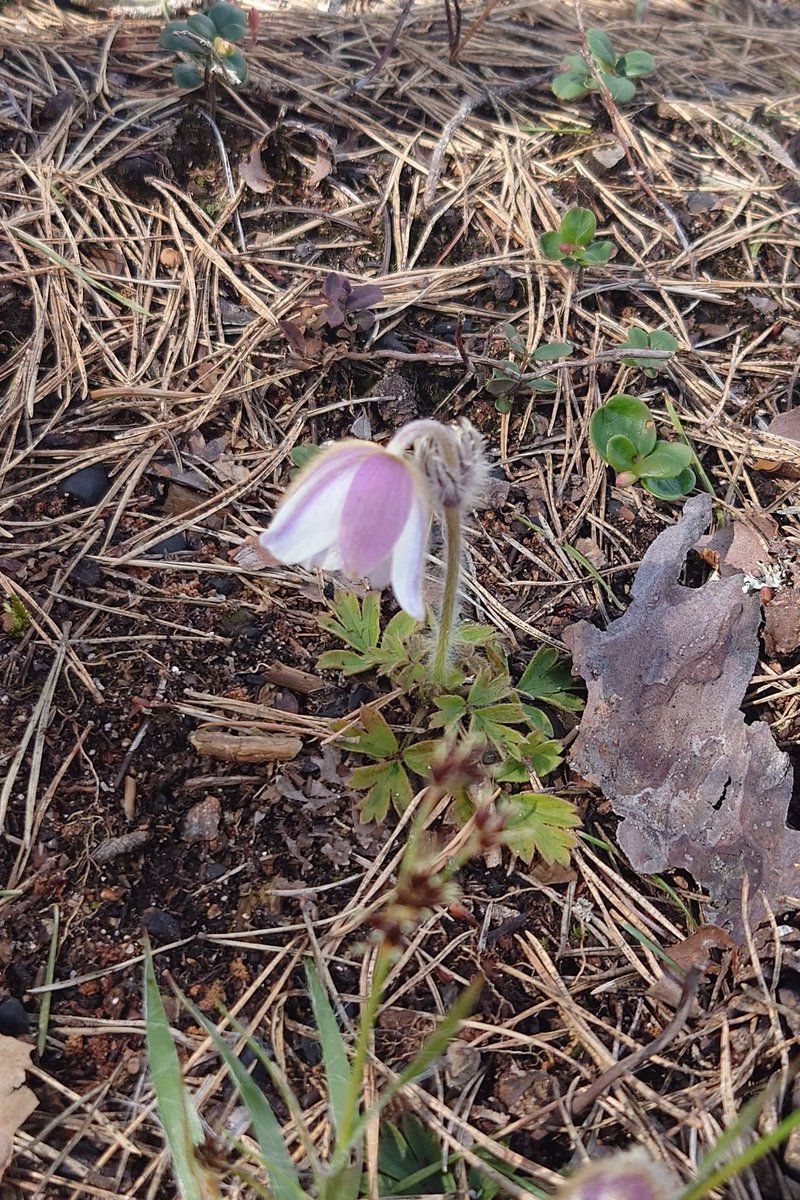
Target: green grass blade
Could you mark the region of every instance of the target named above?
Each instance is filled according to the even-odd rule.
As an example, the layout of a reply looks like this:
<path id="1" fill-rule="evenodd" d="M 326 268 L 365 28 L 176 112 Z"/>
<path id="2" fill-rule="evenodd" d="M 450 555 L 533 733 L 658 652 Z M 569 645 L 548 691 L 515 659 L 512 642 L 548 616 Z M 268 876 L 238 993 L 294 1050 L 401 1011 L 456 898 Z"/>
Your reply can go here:
<path id="1" fill-rule="evenodd" d="M 242 1063 L 215 1026 L 198 1008 L 180 992 L 181 1000 L 193 1018 L 206 1032 L 226 1066 L 250 1115 L 263 1160 L 269 1174 L 272 1194 L 275 1200 L 307 1200 L 306 1195 L 300 1184 L 297 1170 L 288 1151 L 281 1127 L 266 1098 Z"/>
<path id="2" fill-rule="evenodd" d="M 347 1126 L 346 1112 L 348 1100 L 351 1069 L 344 1040 L 326 992 L 313 963 L 309 958 L 304 963 L 307 983 L 316 1025 L 319 1032 L 322 1055 L 327 1080 L 329 1101 L 334 1126 L 338 1133 Z"/>
<path id="3" fill-rule="evenodd" d="M 145 1038 L 150 1074 L 156 1098 L 159 1116 L 164 1132 L 181 1200 L 206 1200 L 207 1196 L 203 1170 L 197 1160 L 195 1149 L 203 1140 L 202 1127 L 184 1082 L 177 1053 L 155 977 L 150 946 L 146 944 L 145 954 L 144 995 Z"/>
<path id="4" fill-rule="evenodd" d="M 71 262 L 57 251 L 43 242 L 24 231 L 12 225 L 6 225 L 7 232 L 39 252 L 47 259 L 56 265 L 66 270 L 82 282 L 90 289 L 99 291 L 109 296 L 118 303 L 138 314 L 144 316 L 150 316 L 149 311 L 133 300 L 95 279 L 82 268 Z"/>
<path id="5" fill-rule="evenodd" d="M 800 1123 L 800 1110 L 795 1110 L 782 1120 L 770 1131 L 748 1146 L 728 1162 L 714 1169 L 709 1169 L 724 1150 L 749 1127 L 754 1125 L 769 1093 L 754 1099 L 744 1108 L 735 1122 L 722 1136 L 712 1149 L 700 1167 L 700 1178 L 679 1194 L 676 1200 L 701 1200 L 730 1179 L 753 1165 L 783 1142 Z"/>

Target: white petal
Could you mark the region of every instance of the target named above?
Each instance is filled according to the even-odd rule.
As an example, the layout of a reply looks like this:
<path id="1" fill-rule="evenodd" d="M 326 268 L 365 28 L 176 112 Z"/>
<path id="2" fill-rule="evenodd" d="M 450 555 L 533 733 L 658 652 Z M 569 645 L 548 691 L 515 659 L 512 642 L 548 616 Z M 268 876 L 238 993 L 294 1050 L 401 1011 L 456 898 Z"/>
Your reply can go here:
<path id="1" fill-rule="evenodd" d="M 307 562 L 337 546 L 341 513 L 352 481 L 365 456 L 362 448 L 343 445 L 325 453 L 319 461 L 314 461 L 286 495 L 268 529 L 260 535 L 259 542 L 278 560 L 287 564 Z M 366 453 L 374 452 L 373 448 L 366 446 Z"/>
<path id="2" fill-rule="evenodd" d="M 425 607 L 422 591 L 425 559 L 429 534 L 430 516 L 427 506 L 419 496 L 415 495 L 406 524 L 396 544 L 392 555 L 391 580 L 393 590 L 400 607 L 421 622 L 425 617 Z"/>

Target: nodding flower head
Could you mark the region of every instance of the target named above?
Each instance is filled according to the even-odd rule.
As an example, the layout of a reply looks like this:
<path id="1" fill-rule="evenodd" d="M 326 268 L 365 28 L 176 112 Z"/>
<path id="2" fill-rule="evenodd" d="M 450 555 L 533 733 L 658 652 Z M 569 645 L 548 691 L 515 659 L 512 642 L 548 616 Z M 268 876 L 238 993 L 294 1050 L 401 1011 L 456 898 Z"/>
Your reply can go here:
<path id="1" fill-rule="evenodd" d="M 416 450 L 416 458 L 430 486 L 435 507 L 442 509 L 457 507 L 466 512 L 472 508 L 482 493 L 488 469 L 484 438 L 467 419 L 462 418 L 457 426 L 439 426 L 436 432 L 420 440 Z M 419 425 L 434 423 L 418 422 Z"/>
<path id="2" fill-rule="evenodd" d="M 675 1194 L 679 1185 L 673 1174 L 666 1166 L 652 1161 L 643 1149 L 635 1148 L 627 1151 L 613 1154 L 608 1158 L 582 1167 L 556 1194 L 553 1200 L 667 1200 Z"/>
<path id="3" fill-rule="evenodd" d="M 477 498 L 486 475 L 483 437 L 464 419 L 456 428 L 431 420 L 418 420 L 400 429 L 384 449 L 370 442 L 350 440 L 335 445 L 316 456 L 289 488 L 268 529 L 260 535 L 259 543 L 281 562 L 343 572 L 352 578 L 366 579 L 375 589 L 391 585 L 400 607 L 420 621 L 426 616 L 422 587 L 432 511 L 457 508 L 464 513 Z M 413 458 L 405 453 L 415 445 Z"/>
<path id="4" fill-rule="evenodd" d="M 259 542 L 280 562 L 343 572 L 353 578 L 362 578 L 378 589 L 391 584 L 400 607 L 420 621 L 425 615 L 422 586 L 430 523 L 429 491 L 424 477 L 415 463 L 391 448 L 384 449 L 372 443 L 352 440 L 337 444 L 317 455 L 288 490 L 269 528 L 260 535 Z"/>

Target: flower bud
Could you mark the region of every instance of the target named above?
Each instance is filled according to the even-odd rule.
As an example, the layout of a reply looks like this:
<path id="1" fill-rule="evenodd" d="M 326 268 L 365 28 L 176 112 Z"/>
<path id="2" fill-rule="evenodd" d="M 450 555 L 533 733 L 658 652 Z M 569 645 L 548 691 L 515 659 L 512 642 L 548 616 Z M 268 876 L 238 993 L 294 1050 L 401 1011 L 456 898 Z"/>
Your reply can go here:
<path id="1" fill-rule="evenodd" d="M 468 420 L 462 418 L 457 426 L 442 426 L 438 436 L 424 438 L 417 447 L 417 461 L 428 482 L 435 505 L 440 509 L 457 507 L 466 510 L 471 509 L 479 498 L 484 485 L 488 468 L 485 453 L 485 442 L 483 437 Z"/>

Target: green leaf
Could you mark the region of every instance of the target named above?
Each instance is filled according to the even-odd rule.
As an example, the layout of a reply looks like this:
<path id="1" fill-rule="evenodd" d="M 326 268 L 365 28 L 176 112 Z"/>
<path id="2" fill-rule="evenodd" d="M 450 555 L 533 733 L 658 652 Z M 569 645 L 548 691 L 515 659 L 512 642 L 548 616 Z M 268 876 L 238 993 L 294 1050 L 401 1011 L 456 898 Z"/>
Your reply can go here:
<path id="1" fill-rule="evenodd" d="M 612 67 L 616 59 L 616 55 L 610 39 L 602 30 L 594 28 L 587 31 L 586 39 L 590 52 L 597 63 L 605 67 Z"/>
<path id="2" fill-rule="evenodd" d="M 238 81 L 238 85 L 244 85 L 248 79 L 248 70 L 245 58 L 238 50 L 227 56 L 224 60 L 225 67 L 227 72 L 232 72 Z M 232 81 L 226 75 L 226 82 L 230 85 Z"/>
<path id="3" fill-rule="evenodd" d="M 186 35 L 188 22 L 183 20 L 172 20 L 167 23 L 162 30 L 159 39 L 159 48 L 175 52 L 183 52 L 191 50 L 194 44 Z"/>
<path id="4" fill-rule="evenodd" d="M 604 265 L 609 261 L 614 247 L 614 243 L 608 239 L 597 241 L 583 249 L 576 252 L 579 261 L 581 266 Z"/>
<path id="5" fill-rule="evenodd" d="M 523 702 L 521 706 L 528 722 L 534 730 L 542 734 L 547 738 L 552 738 L 554 733 L 552 723 L 544 711 L 537 707 Z M 569 697 L 569 699 L 575 700 L 581 708 L 583 704 L 578 697 Z"/>
<path id="6" fill-rule="evenodd" d="M 650 343 L 648 333 L 640 327 L 632 326 L 629 331 L 625 344 L 635 349 L 645 349 L 649 347 Z"/>
<path id="7" fill-rule="evenodd" d="M 640 481 L 644 489 L 657 498 L 668 501 L 677 500 L 692 491 L 697 483 L 694 471 L 690 468 L 686 468 L 676 479 L 659 479 L 642 477 Z"/>
<path id="8" fill-rule="evenodd" d="M 491 395 L 496 397 L 505 395 L 515 390 L 520 386 L 519 371 L 515 364 L 509 362 L 504 368 L 494 368 L 492 375 L 485 385 L 485 390 Z"/>
<path id="9" fill-rule="evenodd" d="M 621 433 L 608 438 L 604 458 L 613 469 L 619 473 L 633 470 L 637 475 L 637 453 L 636 448 L 629 438 Z"/>
<path id="10" fill-rule="evenodd" d="M 531 358 L 535 361 L 550 361 L 560 359 L 569 356 L 573 350 L 573 344 L 566 342 L 551 342 L 540 344 L 534 351 Z"/>
<path id="11" fill-rule="evenodd" d="M 434 706 L 438 711 L 429 718 L 428 725 L 429 729 L 450 727 L 465 717 L 467 709 L 465 700 L 457 695 L 444 695 L 434 699 Z"/>
<path id="12" fill-rule="evenodd" d="M 693 456 L 691 449 L 683 443 L 672 443 L 659 440 L 653 451 L 638 463 L 638 474 L 649 479 L 673 479 L 679 476 L 692 462 Z"/>
<path id="13" fill-rule="evenodd" d="M 191 63 L 179 63 L 174 66 L 172 74 L 173 81 L 176 86 L 180 88 L 190 90 L 196 88 L 201 85 L 203 81 L 203 77 L 200 71 Z"/>
<path id="14" fill-rule="evenodd" d="M 612 98 L 618 103 L 626 103 L 633 99 L 636 93 L 636 86 L 630 79 L 616 74 L 600 73 L 600 77 L 605 84 Z"/>
<path id="15" fill-rule="evenodd" d="M 325 651 L 318 659 L 316 664 L 319 669 L 341 671 L 347 676 L 353 675 L 373 669 L 377 664 L 377 657 L 374 651 L 361 654 L 353 651 L 341 650 Z"/>
<path id="16" fill-rule="evenodd" d="M 352 739 L 346 739 L 348 749 L 378 760 L 385 760 L 398 752 L 399 744 L 397 738 L 380 712 L 373 708 L 362 706 L 359 716 L 362 727 Z"/>
<path id="17" fill-rule="evenodd" d="M 307 1200 L 307 1195 L 300 1186 L 298 1174 L 287 1148 L 282 1129 L 260 1087 L 256 1085 L 246 1068 L 216 1027 L 183 993 L 179 992 L 180 999 L 198 1025 L 204 1029 L 225 1064 L 250 1116 L 263 1161 L 269 1175 L 272 1198 L 276 1200 Z M 257 1042 L 248 1038 L 248 1045 L 254 1055 L 271 1075 L 278 1069 L 267 1060 Z M 236 1022 L 232 1021 L 238 1032 L 243 1032 Z M 283 1079 L 283 1087 L 289 1087 Z M 203 1192 L 204 1200 L 208 1193 Z"/>
<path id="18" fill-rule="evenodd" d="M 569 862 L 569 853 L 576 843 L 576 838 L 569 831 L 579 826 L 581 822 L 574 807 L 570 802 L 555 796 L 530 792 L 521 792 L 501 804 L 500 811 L 506 815 L 506 840 L 511 850 L 529 864 L 537 853 L 549 864 L 556 863 L 567 866 Z"/>
<path id="19" fill-rule="evenodd" d="M 505 414 L 511 412 L 513 408 L 513 404 L 511 400 L 503 398 L 498 398 L 495 402 L 495 411 L 501 414 Z"/>
<path id="20" fill-rule="evenodd" d="M 648 51 L 634 50 L 624 54 L 617 65 L 617 70 L 629 78 L 633 78 L 645 76 L 655 72 L 656 64 L 654 57 Z"/>
<path id="21" fill-rule="evenodd" d="M 520 358 L 524 357 L 525 351 L 525 342 L 512 323 L 504 322 L 501 327 L 503 333 L 508 343 L 510 350 Z"/>
<path id="22" fill-rule="evenodd" d="M 213 23 L 219 36 L 228 41 L 237 42 L 244 38 L 246 30 L 246 18 L 244 12 L 235 5 L 229 3 L 221 2 L 213 5 L 208 11 L 206 15 Z"/>
<path id="23" fill-rule="evenodd" d="M 541 236 L 539 240 L 540 249 L 545 257 L 551 260 L 560 261 L 564 259 L 565 253 L 559 249 L 563 239 L 559 232 L 555 231 L 548 231 Z"/>
<path id="24" fill-rule="evenodd" d="M 216 26 L 213 21 L 206 16 L 198 13 L 187 18 L 185 22 L 186 27 L 199 36 L 205 39 L 210 45 L 218 35 L 218 31 Z M 185 41 L 183 49 L 189 49 Z"/>
<path id="25" fill-rule="evenodd" d="M 357 651 L 367 651 L 378 647 L 380 628 L 380 602 L 377 592 L 367 592 L 361 604 L 353 591 L 337 590 L 331 605 L 332 616 L 323 615 L 318 618 L 318 624 L 323 628 Z"/>
<path id="26" fill-rule="evenodd" d="M 494 704 L 508 696 L 512 692 L 510 677 L 504 674 L 497 675 L 489 668 L 479 673 L 469 690 L 467 698 L 467 703 L 470 708 L 477 708 L 485 705 Z"/>
<path id="27" fill-rule="evenodd" d="M 653 330 L 649 335 L 649 344 L 650 348 L 660 350 L 673 352 L 677 349 L 678 343 L 674 336 L 665 330 Z"/>
<path id="28" fill-rule="evenodd" d="M 350 1067 L 344 1040 L 326 991 L 320 979 L 312 960 L 307 958 L 304 962 L 306 980 L 315 1022 L 319 1035 L 327 1085 L 329 1102 L 334 1129 L 338 1131 L 344 1128 L 347 1120 L 345 1113 L 349 1091 Z"/>
<path id="29" fill-rule="evenodd" d="M 181 1200 L 205 1200 L 207 1189 L 204 1171 L 197 1158 L 196 1149 L 204 1140 L 201 1123 L 184 1082 L 177 1053 L 155 976 L 151 951 L 146 942 L 144 958 L 144 1005 L 145 1039 L 149 1069 L 157 1104 L 159 1118 L 163 1128 Z"/>
<path id="30" fill-rule="evenodd" d="M 413 744 L 403 751 L 401 757 L 404 765 L 415 774 L 423 778 L 429 773 L 431 763 L 437 751 L 442 744 L 441 740 L 424 740 Z"/>
<path id="31" fill-rule="evenodd" d="M 558 235 L 561 243 L 567 243 L 580 247 L 586 247 L 592 240 L 596 231 L 596 219 L 591 211 L 587 209 L 577 207 L 567 211 L 562 218 Z"/>
<path id="32" fill-rule="evenodd" d="M 533 391 L 542 394 L 551 394 L 557 390 L 557 382 L 548 378 L 542 378 L 531 381 L 530 385 Z"/>
<path id="33" fill-rule="evenodd" d="M 590 423 L 590 441 L 602 458 L 606 459 L 606 449 L 609 439 L 615 435 L 622 434 L 629 438 L 636 448 L 639 455 L 644 456 L 650 453 L 655 446 L 657 439 L 654 420 L 650 411 L 643 402 L 632 396 L 622 393 L 613 396 L 593 414 Z"/>
<path id="34" fill-rule="evenodd" d="M 547 738 L 537 731 L 532 733 L 515 748 L 513 755 L 504 761 L 493 776 L 499 782 L 529 783 L 531 770 L 540 776 L 545 776 L 557 768 L 563 761 L 562 745 L 559 740 Z"/>
<path id="35" fill-rule="evenodd" d="M 551 82 L 552 91 L 557 98 L 567 101 L 581 99 L 586 96 L 591 89 L 592 80 L 586 71 L 584 64 L 582 75 L 571 71 L 556 75 Z"/>
<path id="36" fill-rule="evenodd" d="M 534 699 L 539 700 L 561 711 L 579 711 L 584 705 L 580 697 L 572 694 L 579 685 L 572 675 L 568 660 L 553 647 L 542 646 L 535 653 L 516 686 L 518 691 Z M 552 735 L 552 727 L 545 731 Z"/>
<path id="37" fill-rule="evenodd" d="M 355 769 L 351 772 L 348 782 L 354 789 L 361 790 L 369 786 L 368 794 L 359 803 L 360 817 L 362 824 L 373 820 L 382 821 L 387 815 L 391 804 L 400 815 L 405 811 L 414 795 L 406 771 L 401 763 L 394 761 L 373 764 Z"/>

